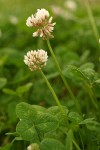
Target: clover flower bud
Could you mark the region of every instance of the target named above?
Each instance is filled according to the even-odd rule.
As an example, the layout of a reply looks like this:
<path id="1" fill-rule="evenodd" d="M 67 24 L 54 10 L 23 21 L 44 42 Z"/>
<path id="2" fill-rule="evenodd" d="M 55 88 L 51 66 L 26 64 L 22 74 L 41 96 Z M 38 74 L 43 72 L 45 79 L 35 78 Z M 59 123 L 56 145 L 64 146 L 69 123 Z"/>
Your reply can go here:
<path id="1" fill-rule="evenodd" d="M 24 57 L 24 61 L 27 66 L 28 64 L 28 68 L 29 67 L 31 71 L 33 71 L 37 69 L 41 69 L 42 67 L 46 65 L 48 57 L 47 52 L 41 49 L 36 51 L 35 49 L 34 51 L 32 50 L 27 52 L 27 53 Z"/>
<path id="2" fill-rule="evenodd" d="M 39 29 L 37 31 L 33 33 L 33 37 L 37 37 L 38 36 L 43 37 L 43 39 L 47 39 L 49 36 L 49 38 L 53 38 L 54 37 L 51 33 L 54 29 L 54 25 L 57 23 L 52 23 L 52 21 L 53 17 L 50 17 L 49 19 L 49 12 L 47 10 L 43 9 L 37 9 L 37 11 L 33 16 L 33 13 L 31 17 L 28 17 L 27 21 L 26 19 L 26 25 L 29 27 L 36 27 Z"/>

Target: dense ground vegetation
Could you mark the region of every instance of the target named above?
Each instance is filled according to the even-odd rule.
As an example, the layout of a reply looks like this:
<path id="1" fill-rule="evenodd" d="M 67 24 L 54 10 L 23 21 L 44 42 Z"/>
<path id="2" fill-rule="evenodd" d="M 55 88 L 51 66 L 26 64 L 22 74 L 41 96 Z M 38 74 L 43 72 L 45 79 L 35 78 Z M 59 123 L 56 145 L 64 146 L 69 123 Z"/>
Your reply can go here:
<path id="1" fill-rule="evenodd" d="M 70 126 L 66 123 L 59 128 L 54 131 L 48 129 L 49 132 L 45 133 L 45 137 L 50 137 L 57 140 L 54 144 L 51 140 L 52 145 L 59 145 L 60 148 L 50 149 L 52 148 L 46 150 L 62 150 L 66 149 L 71 150 L 75 150 L 79 148 L 82 150 L 100 150 L 100 82 L 100 53 L 99 40 L 97 40 L 92 28 L 85 6 L 79 1 L 77 1 L 77 6 L 76 10 L 68 10 L 60 0 L 58 6 L 61 4 L 62 8 L 66 13 L 62 15 L 58 15 L 54 13 L 51 6 L 56 4 L 56 0 L 52 5 L 52 2 L 48 1 L 47 0 L 45 4 L 40 1 L 40 4 L 29 2 L 29 5 L 26 1 L 24 8 L 24 1 L 18 1 L 14 5 L 12 1 L 9 4 L 10 8 L 12 5 L 11 11 L 6 4 L 5 7 L 3 1 L 0 2 L 4 7 L 1 8 L 0 19 L 1 17 L 0 30 L 0 146 L 4 146 L 9 143 L 13 140 L 15 136 L 20 136 L 15 133 L 17 124 L 19 120 L 20 116 L 20 106 L 25 114 L 26 109 L 31 109 L 31 105 L 39 105 L 40 107 L 33 106 L 35 111 L 45 111 L 55 116 L 57 115 L 60 121 L 60 125 L 64 121 L 61 117 L 58 109 L 55 105 L 55 101 L 41 76 L 38 71 L 31 72 L 23 62 L 24 56 L 26 52 L 32 49 L 39 49 L 43 48 L 47 51 L 49 56 L 47 66 L 43 68 L 43 70 L 47 78 L 50 82 L 58 97 L 61 103 L 65 108 L 68 119 Z M 25 22 L 27 18 L 30 14 L 35 12 L 35 11 L 39 6 L 39 8 L 43 7 L 49 10 L 54 18 L 54 22 L 56 22 L 55 28 L 53 34 L 55 38 L 50 40 L 52 46 L 55 54 L 60 65 L 63 73 L 69 84 L 79 104 L 80 108 L 82 112 L 82 116 L 78 114 L 78 112 L 71 97 L 70 96 L 61 79 L 53 61 L 50 53 L 45 41 L 40 38 L 32 38 L 32 34 L 33 30 L 26 27 Z M 91 6 L 98 33 L 100 33 L 100 4 L 91 5 Z M 28 141 L 26 137 L 22 139 L 16 139 L 11 149 L 25 150 L 32 140 Z M 0 149 L 1 150 L 10 150 L 10 144 L 5 147 Z M 44 141 L 41 145 L 41 149 L 44 150 L 47 148 L 42 148 L 43 144 L 49 141 Z M 75 139 L 76 142 L 79 147 L 76 146 L 72 139 Z M 64 127 L 67 134 L 67 137 L 64 132 Z M 65 128 L 65 124 L 68 127 L 68 129 Z M 41 140 L 44 135 L 41 135 Z M 18 106 L 16 111 L 16 105 Z M 66 148 L 62 147 L 66 145 Z M 21 102 L 26 102 L 20 104 Z"/>

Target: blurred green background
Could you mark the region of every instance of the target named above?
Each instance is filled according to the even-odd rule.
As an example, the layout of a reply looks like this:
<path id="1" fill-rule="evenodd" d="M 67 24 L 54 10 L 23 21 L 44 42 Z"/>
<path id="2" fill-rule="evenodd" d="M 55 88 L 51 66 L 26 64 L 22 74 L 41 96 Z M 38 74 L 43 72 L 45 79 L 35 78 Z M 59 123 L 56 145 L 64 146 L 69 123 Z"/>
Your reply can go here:
<path id="1" fill-rule="evenodd" d="M 10 132 L 14 132 L 16 125 L 17 121 L 15 109 L 17 104 L 22 101 L 24 101 L 32 104 L 36 104 L 48 107 L 55 105 L 53 98 L 50 92 L 38 72 L 30 72 L 30 71 L 23 61 L 25 53 L 32 49 L 44 49 L 48 51 L 49 58 L 47 66 L 43 69 L 47 77 L 51 83 L 60 100 L 62 104 L 68 107 L 73 110 L 75 110 L 74 104 L 69 95 L 61 80 L 51 57 L 45 41 L 40 38 L 32 38 L 32 32 L 36 30 L 26 27 L 26 19 L 39 8 L 43 8 L 47 9 L 54 18 L 53 21 L 56 22 L 55 29 L 53 33 L 55 38 L 51 40 L 51 44 L 66 78 L 70 84 L 71 87 L 80 104 L 81 109 L 86 116 L 96 117 L 94 110 L 89 103 L 89 98 L 82 81 L 78 75 L 70 71 L 67 67 L 67 65 L 74 65 L 81 68 L 87 77 L 88 76 L 98 101 L 98 105 L 100 105 L 100 81 L 96 82 L 100 77 L 100 65 L 97 58 L 98 44 L 94 36 L 88 17 L 85 6 L 83 5 L 83 1 L 79 0 L 73 0 L 74 4 L 76 4 L 72 8 L 67 5 L 68 0 L 65 1 L 63 0 L 15 0 L 0 0 L 0 64 L 0 145 L 4 145 L 11 141 L 13 137 L 5 136 L 5 133 Z M 90 0 L 90 3 L 98 31 L 100 33 L 100 0 Z M 88 71 L 86 73 L 86 67 Z"/>

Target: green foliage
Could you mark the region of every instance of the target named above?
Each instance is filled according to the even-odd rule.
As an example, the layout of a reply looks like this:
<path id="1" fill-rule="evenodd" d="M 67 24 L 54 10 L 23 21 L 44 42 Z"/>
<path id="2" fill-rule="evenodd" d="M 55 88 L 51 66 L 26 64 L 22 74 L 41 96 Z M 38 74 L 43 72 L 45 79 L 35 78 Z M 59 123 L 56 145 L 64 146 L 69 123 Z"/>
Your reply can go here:
<path id="1" fill-rule="evenodd" d="M 45 139 L 41 142 L 40 147 L 41 150 L 65 150 L 65 147 L 58 141 L 54 139 L 49 138 L 51 139 L 49 139 L 48 137 L 47 139 Z"/>
<path id="2" fill-rule="evenodd" d="M 80 123 L 83 119 L 78 113 L 74 112 L 70 112 L 68 115 L 68 119 L 76 124 Z"/>
<path id="3" fill-rule="evenodd" d="M 39 111 L 35 109 L 34 108 L 34 107 L 28 104 L 24 103 L 21 103 L 17 105 L 16 111 L 18 118 L 19 116 L 20 121 L 17 126 L 16 128 L 17 134 L 18 132 L 20 136 L 25 140 L 31 141 L 33 142 L 38 139 L 38 134 L 40 133 L 45 134 L 43 133 L 51 132 L 57 129 L 58 127 L 58 123 L 57 118 L 49 114 L 50 113 L 40 111 L 40 107 L 39 110 Z"/>
<path id="4" fill-rule="evenodd" d="M 0 78 L 0 89 L 2 89 L 7 83 L 7 79 L 5 78 Z"/>
<path id="5" fill-rule="evenodd" d="M 1 150 L 10 150 L 12 145 L 10 142 L 9 144 L 8 144 L 5 146 L 1 148 L 0 149 Z"/>
<path id="6" fill-rule="evenodd" d="M 72 150 L 73 146 L 73 134 L 72 130 L 69 130 L 68 134 L 67 135 L 66 145 L 66 149 Z"/>
<path id="7" fill-rule="evenodd" d="M 98 50 L 98 44 L 93 34 L 91 26 L 89 22 L 85 7 L 81 6 L 81 3 L 76 2 L 77 6 L 76 11 L 70 11 L 64 7 L 66 7 L 62 0 L 56 3 L 56 0 L 53 2 L 49 0 L 44 1 L 27 1 L 19 0 L 15 2 L 6 0 L 0 2 L 0 7 L 1 11 L 0 16 L 1 21 L 0 26 L 0 146 L 0 150 L 25 150 L 27 146 L 34 143 L 38 144 L 40 150 L 99 150 L 100 148 L 100 77 L 100 64 Z M 26 28 L 25 21 L 28 16 L 35 12 L 38 6 L 42 8 L 49 8 L 51 14 L 54 16 L 53 21 L 56 22 L 55 29 L 53 33 L 55 38 L 50 41 L 58 61 L 62 69 L 62 71 L 74 94 L 82 112 L 82 115 L 79 114 L 68 92 L 62 82 L 59 74 L 55 66 L 44 40 L 37 38 L 32 38 L 33 29 Z M 55 104 L 54 100 L 47 86 L 41 77 L 38 71 L 32 72 L 26 67 L 23 61 L 25 53 L 32 49 L 42 49 L 47 50 L 49 56 L 48 59 L 47 66 L 43 68 L 45 73 L 59 99 L 63 109 L 63 113 L 60 112 L 59 108 Z M 65 16 L 56 16 L 51 9 L 49 4 L 60 4 L 65 12 Z M 100 8 L 94 4 L 92 9 L 94 17 L 99 32 L 100 34 L 100 25 L 99 20 L 100 12 Z M 91 94 L 95 101 L 97 108 L 91 99 Z M 67 19 L 67 12 L 69 17 Z M 6 2 L 9 5 L 5 5 Z"/>

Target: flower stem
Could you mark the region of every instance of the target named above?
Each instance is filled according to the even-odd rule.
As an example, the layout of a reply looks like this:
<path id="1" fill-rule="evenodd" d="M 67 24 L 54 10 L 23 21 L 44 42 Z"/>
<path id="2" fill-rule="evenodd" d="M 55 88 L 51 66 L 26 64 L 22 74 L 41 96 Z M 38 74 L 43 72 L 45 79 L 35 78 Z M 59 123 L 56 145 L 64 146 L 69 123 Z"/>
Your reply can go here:
<path id="1" fill-rule="evenodd" d="M 96 97 L 95 99 L 94 94 L 91 88 L 89 83 L 85 83 L 85 85 L 87 89 L 89 95 L 91 99 L 92 103 L 97 110 L 98 110 L 98 106 L 96 101 Z"/>
<path id="2" fill-rule="evenodd" d="M 84 2 L 88 15 L 91 26 L 95 37 L 98 44 L 99 49 L 100 48 L 99 45 L 99 34 L 96 24 L 95 19 L 94 21 L 94 16 L 93 16 L 91 8 L 88 0 L 84 0 L 83 2 Z M 100 49 L 99 50 L 100 53 Z"/>
<path id="3" fill-rule="evenodd" d="M 65 78 L 59 65 L 55 55 L 50 44 L 49 40 L 47 38 L 47 44 L 51 53 L 53 59 L 57 68 L 62 79 L 71 97 L 74 101 L 76 107 L 79 113 L 81 114 L 80 108 L 74 95 L 68 83 Z"/>
<path id="4" fill-rule="evenodd" d="M 46 83 L 52 94 L 56 103 L 58 106 L 61 112 L 63 113 L 63 109 L 56 94 L 53 89 L 46 77 L 41 69 L 39 70 L 42 76 Z"/>

